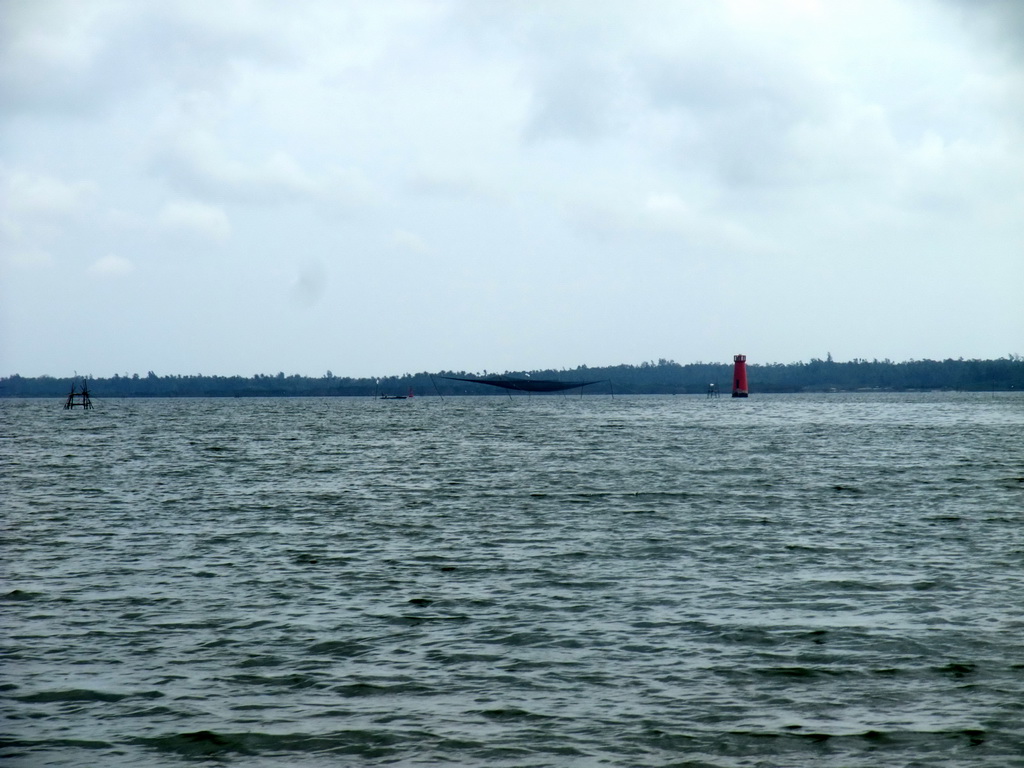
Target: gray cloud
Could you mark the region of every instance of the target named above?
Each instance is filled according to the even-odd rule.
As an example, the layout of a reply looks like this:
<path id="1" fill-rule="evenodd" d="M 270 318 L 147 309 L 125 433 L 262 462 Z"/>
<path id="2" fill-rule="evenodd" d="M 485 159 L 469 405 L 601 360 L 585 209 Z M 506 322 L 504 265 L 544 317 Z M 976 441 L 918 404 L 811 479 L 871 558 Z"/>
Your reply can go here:
<path id="1" fill-rule="evenodd" d="M 316 0 L 294 7 L 248 0 L 235 5 L 38 2 L 16 4 L 0 20 L 0 174 L 4 183 L 2 301 L 10 326 L 7 368 L 58 373 L 68 353 L 43 343 L 83 306 L 135 338 L 114 339 L 91 368 L 146 347 L 146 334 L 181 333 L 165 345 L 196 357 L 185 370 L 378 372 L 447 368 L 505 368 L 658 358 L 717 359 L 744 348 L 762 359 L 806 359 L 830 348 L 870 357 L 1004 355 L 1024 321 L 1008 286 L 1019 284 L 1024 221 L 1021 60 L 1012 55 L 1018 4 L 943 0 L 866 0 L 856 3 L 486 3 L 453 1 L 340 4 Z M 121 305 L 100 293 L 118 271 L 134 288 Z M 963 331 L 956 318 L 978 313 L 990 318 L 983 331 Z M 139 369 L 173 370 L 180 357 L 138 364 Z M 806 320 L 835 314 L 842 307 L 843 327 Z M 39 318 L 55 291 L 67 302 Z M 260 336 L 260 345 L 231 347 L 240 336 Z M 912 279 L 929 283 L 910 297 L 902 287 Z M 146 307 L 135 324 L 123 320 L 130 307 Z M 900 317 L 912 312 L 918 330 L 904 329 Z M 488 328 L 470 319 L 486 310 Z"/>
<path id="2" fill-rule="evenodd" d="M 972 30 L 998 42 L 1001 47 L 1019 57 L 1024 56 L 1024 6 L 1017 0 L 941 0 L 958 12 L 962 21 L 970 26 Z"/>
<path id="3" fill-rule="evenodd" d="M 227 6 L 174 3 L 153 5 L 147 14 L 129 14 L 121 3 L 106 1 L 84 4 L 68 0 L 49 0 L 43 3 L 10 3 L 0 25 L 0 104 L 7 113 L 95 113 L 161 83 L 167 87 L 223 92 L 240 62 L 256 62 L 264 66 L 289 66 L 297 61 L 297 53 L 281 42 L 280 30 L 257 23 L 248 23 L 251 17 Z"/>

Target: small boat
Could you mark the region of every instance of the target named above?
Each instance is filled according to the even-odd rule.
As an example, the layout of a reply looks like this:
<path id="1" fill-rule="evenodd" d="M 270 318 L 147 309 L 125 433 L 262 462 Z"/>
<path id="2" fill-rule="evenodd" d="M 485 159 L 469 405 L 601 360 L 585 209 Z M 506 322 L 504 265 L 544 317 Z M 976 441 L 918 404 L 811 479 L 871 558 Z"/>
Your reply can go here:
<path id="1" fill-rule="evenodd" d="M 411 386 L 406 395 L 397 395 L 381 394 L 378 399 L 385 400 L 399 400 L 410 399 L 414 397 L 413 390 Z"/>

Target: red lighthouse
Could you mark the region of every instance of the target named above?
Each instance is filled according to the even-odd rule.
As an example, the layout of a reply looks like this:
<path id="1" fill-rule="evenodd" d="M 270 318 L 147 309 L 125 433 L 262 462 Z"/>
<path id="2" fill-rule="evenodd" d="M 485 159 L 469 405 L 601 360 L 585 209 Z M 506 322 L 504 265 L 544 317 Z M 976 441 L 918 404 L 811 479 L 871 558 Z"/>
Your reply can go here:
<path id="1" fill-rule="evenodd" d="M 748 397 L 748 390 L 746 366 L 746 355 L 734 355 L 734 369 L 732 397 Z"/>

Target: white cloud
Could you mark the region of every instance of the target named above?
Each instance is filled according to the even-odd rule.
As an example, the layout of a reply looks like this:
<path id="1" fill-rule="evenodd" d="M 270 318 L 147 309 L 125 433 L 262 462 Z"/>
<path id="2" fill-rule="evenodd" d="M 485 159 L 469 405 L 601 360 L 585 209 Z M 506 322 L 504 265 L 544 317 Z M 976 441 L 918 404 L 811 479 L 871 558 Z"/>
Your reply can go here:
<path id="1" fill-rule="evenodd" d="M 254 162 L 245 162 L 234 159 L 233 154 L 217 137 L 212 129 L 194 129 L 177 135 L 159 156 L 157 167 L 173 186 L 186 192 L 243 202 L 282 202 L 319 194 L 322 190 L 287 152 L 275 151 Z"/>
<path id="2" fill-rule="evenodd" d="M 88 270 L 95 274 L 105 276 L 120 276 L 128 274 L 135 270 L 134 264 L 126 258 L 112 253 L 104 256 L 91 264 Z"/>
<path id="3" fill-rule="evenodd" d="M 172 233 L 194 235 L 220 242 L 227 240 L 231 234 L 231 227 L 227 214 L 218 207 L 195 201 L 174 201 L 164 205 L 160 211 L 157 218 L 161 227 Z"/>
<path id="4" fill-rule="evenodd" d="M 401 250 L 408 251 L 418 254 L 423 254 L 428 253 L 432 250 L 420 236 L 414 233 L 403 230 L 396 230 L 392 236 L 392 241 L 397 248 Z"/>
<path id="5" fill-rule="evenodd" d="M 46 174 L 17 169 L 10 169 L 0 166 L 0 186 L 3 190 L 6 207 L 20 215 L 39 217 L 72 216 L 80 213 L 93 204 L 98 193 L 98 185 L 93 182 L 84 180 L 70 181 Z"/>
<path id="6" fill-rule="evenodd" d="M 460 168 L 423 168 L 413 173 L 407 183 L 408 189 L 415 194 L 456 200 L 479 201 L 495 203 L 508 203 L 508 194 L 499 188 L 493 179 L 488 180 L 488 171 L 481 168 L 471 168 L 467 167 Z M 497 169 L 491 169 L 490 176 L 496 175 Z"/>
<path id="7" fill-rule="evenodd" d="M 54 262 L 53 254 L 41 247 L 31 242 L 26 242 L 15 225 L 8 218 L 0 218 L 0 259 L 6 266 L 27 269 L 32 269 L 51 266 Z"/>
<path id="8" fill-rule="evenodd" d="M 10 168 L 0 164 L 0 200 L 3 206 L 0 210 L 0 252 L 8 265 L 24 268 L 47 266 L 55 261 L 54 246 L 69 231 L 81 227 L 95 212 L 99 186 L 91 181 L 77 180 L 71 181 L 48 174 Z"/>
<path id="9" fill-rule="evenodd" d="M 662 192 L 643 195 L 607 195 L 603 200 L 567 206 L 566 214 L 575 225 L 598 236 L 612 234 L 620 238 L 638 236 L 645 238 L 652 236 L 664 238 L 676 246 L 673 254 L 688 259 L 702 259 L 709 255 L 726 256 L 735 260 L 744 260 L 751 256 L 762 256 L 780 250 L 769 235 L 753 233 L 740 221 L 699 202 L 690 201 L 675 193 Z"/>

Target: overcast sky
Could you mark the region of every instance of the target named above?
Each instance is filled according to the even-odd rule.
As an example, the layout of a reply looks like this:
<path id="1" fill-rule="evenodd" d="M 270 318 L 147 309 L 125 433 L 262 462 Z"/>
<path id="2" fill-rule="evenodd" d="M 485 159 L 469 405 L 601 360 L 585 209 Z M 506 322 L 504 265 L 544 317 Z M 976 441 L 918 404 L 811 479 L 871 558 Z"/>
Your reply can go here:
<path id="1" fill-rule="evenodd" d="M 835 359 L 989 358 L 1024 352 L 1024 3 L 1013 0 L 675 0 L 671 2 L 248 1 L 182 2 L 0 0 L 0 375 L 294 373 L 369 376 L 440 370 L 502 371 L 675 360 L 789 362 L 833 355 Z"/>

